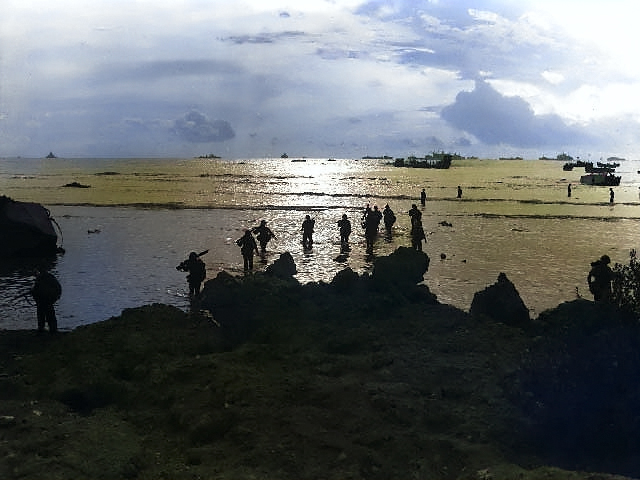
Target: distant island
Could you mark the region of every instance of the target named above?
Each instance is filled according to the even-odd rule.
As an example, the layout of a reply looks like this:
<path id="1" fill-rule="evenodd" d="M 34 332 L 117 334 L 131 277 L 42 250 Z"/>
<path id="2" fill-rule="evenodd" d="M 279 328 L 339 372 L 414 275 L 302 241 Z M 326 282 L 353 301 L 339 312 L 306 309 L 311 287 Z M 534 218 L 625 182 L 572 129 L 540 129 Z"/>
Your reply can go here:
<path id="1" fill-rule="evenodd" d="M 201 155 L 194 158 L 205 159 L 218 159 L 222 158 L 222 157 L 209 153 L 211 154 Z"/>

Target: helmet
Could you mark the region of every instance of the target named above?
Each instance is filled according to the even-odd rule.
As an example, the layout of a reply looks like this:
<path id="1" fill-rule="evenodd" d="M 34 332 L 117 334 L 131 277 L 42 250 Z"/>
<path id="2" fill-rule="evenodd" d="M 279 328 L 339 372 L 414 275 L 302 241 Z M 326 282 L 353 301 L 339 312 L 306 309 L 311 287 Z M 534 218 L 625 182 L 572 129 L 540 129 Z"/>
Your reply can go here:
<path id="1" fill-rule="evenodd" d="M 191 252 L 189 255 L 189 259 L 193 259 L 198 257 L 196 256 L 198 256 L 196 252 Z"/>
<path id="2" fill-rule="evenodd" d="M 609 264 L 611 261 L 609 256 L 607 255 L 603 255 L 600 259 L 601 262 L 605 264 Z"/>

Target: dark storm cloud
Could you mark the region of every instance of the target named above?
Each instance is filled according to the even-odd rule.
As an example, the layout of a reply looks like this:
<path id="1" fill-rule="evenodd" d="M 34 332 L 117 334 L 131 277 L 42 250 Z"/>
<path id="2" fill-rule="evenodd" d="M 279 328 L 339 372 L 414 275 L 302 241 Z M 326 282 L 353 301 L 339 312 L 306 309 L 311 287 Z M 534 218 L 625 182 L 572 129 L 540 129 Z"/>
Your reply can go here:
<path id="1" fill-rule="evenodd" d="M 452 105 L 442 108 L 441 117 L 453 126 L 469 133 L 488 145 L 506 144 L 521 147 L 547 146 L 582 143 L 589 143 L 590 139 L 582 132 L 565 124 L 557 115 L 536 115 L 526 102 L 521 97 L 506 97 L 501 95 L 485 82 L 477 80 L 475 89 L 470 92 L 460 92 Z"/>
<path id="2" fill-rule="evenodd" d="M 127 80 L 142 81 L 158 80 L 164 78 L 190 76 L 202 76 L 218 74 L 242 74 L 243 70 L 236 64 L 229 62 L 203 59 L 187 60 L 179 60 L 174 60 L 155 61 L 135 63 L 124 63 L 111 64 L 92 76 L 92 82 L 96 84 Z"/>
<path id="3" fill-rule="evenodd" d="M 190 111 L 181 118 L 175 120 L 174 125 L 172 130 L 182 138 L 190 142 L 199 143 L 216 142 L 220 142 L 231 139 L 235 137 L 235 133 L 228 121 L 220 120 L 210 120 L 202 113 L 195 111 Z"/>
<path id="4" fill-rule="evenodd" d="M 283 39 L 291 39 L 299 37 L 304 37 L 306 34 L 300 31 L 283 31 L 285 32 L 263 33 L 256 35 L 242 35 L 226 37 L 224 40 L 232 42 L 236 44 L 271 44 Z"/>

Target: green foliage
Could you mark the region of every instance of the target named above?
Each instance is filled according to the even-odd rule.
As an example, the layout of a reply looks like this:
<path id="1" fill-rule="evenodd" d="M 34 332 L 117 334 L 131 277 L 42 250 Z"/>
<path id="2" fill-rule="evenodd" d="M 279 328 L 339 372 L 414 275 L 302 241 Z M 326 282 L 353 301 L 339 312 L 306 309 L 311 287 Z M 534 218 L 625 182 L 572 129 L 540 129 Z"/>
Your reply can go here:
<path id="1" fill-rule="evenodd" d="M 623 310 L 628 311 L 640 317 L 640 260 L 638 259 L 636 250 L 632 249 L 630 252 L 629 266 L 616 263 L 613 268 L 614 276 L 612 283 L 612 302 Z"/>

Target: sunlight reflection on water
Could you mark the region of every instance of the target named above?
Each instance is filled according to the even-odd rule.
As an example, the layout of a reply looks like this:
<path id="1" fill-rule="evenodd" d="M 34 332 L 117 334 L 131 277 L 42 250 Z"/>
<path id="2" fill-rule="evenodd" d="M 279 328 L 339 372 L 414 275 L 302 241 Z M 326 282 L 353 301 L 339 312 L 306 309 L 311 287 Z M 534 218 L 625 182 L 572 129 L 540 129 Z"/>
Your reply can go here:
<path id="1" fill-rule="evenodd" d="M 17 164 L 0 170 L 7 194 L 15 199 L 45 202 L 62 228 L 67 253 L 59 258 L 54 268 L 65 289 L 58 308 L 61 328 L 69 328 L 118 315 L 122 309 L 159 301 L 187 308 L 185 277 L 174 268 L 192 250 L 211 250 L 204 258 L 210 279 L 223 269 L 241 275 L 243 263 L 235 240 L 264 217 L 278 238 L 269 244 L 267 256 L 255 262 L 261 269 L 287 251 L 294 256 L 300 282 L 329 281 L 346 265 L 361 273 L 372 269 L 359 223 L 364 204 L 391 205 L 399 218 L 390 241 L 380 237 L 375 248 L 377 256 L 389 254 L 399 245 L 410 246 L 408 210 L 424 185 L 429 198 L 422 214 L 428 241 L 424 250 L 432 259 L 424 280 L 441 301 L 468 311 L 474 293 L 493 283 L 501 271 L 511 279 L 534 316 L 580 293 L 587 296 L 585 280 L 589 262 L 607 252 L 615 262 L 627 263 L 629 250 L 635 247 L 640 218 L 636 166 L 627 165 L 626 181 L 617 189 L 615 206 L 608 206 L 608 188 L 584 187 L 575 182 L 581 172 L 563 172 L 557 162 L 464 162 L 445 171 L 394 168 L 380 163 L 355 161 L 333 162 L 314 160 L 294 164 L 273 160 L 254 163 L 179 160 L 172 163 L 162 160 L 130 162 L 111 160 L 62 163 L 58 168 Z M 28 287 L 33 277 L 24 268 L 0 271 L 1 328 L 34 328 L 35 308 L 23 299 L 10 299 Z M 353 221 L 352 250 L 344 261 L 335 261 L 340 251 L 337 221 L 344 212 Z M 317 219 L 313 251 L 302 252 L 300 227 L 306 213 Z M 65 189 L 58 187 L 73 180 L 93 186 L 89 189 Z M 574 182 L 574 196 L 568 200 L 565 193 L 568 182 Z M 456 185 L 463 185 L 463 199 L 455 199 Z M 136 205 L 127 207 L 83 206 L 79 204 Z"/>

